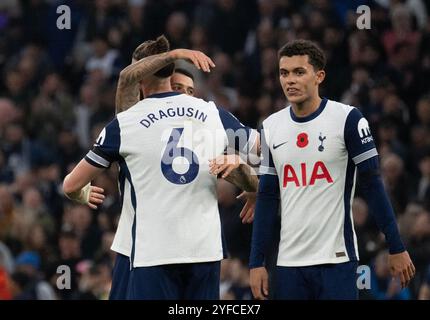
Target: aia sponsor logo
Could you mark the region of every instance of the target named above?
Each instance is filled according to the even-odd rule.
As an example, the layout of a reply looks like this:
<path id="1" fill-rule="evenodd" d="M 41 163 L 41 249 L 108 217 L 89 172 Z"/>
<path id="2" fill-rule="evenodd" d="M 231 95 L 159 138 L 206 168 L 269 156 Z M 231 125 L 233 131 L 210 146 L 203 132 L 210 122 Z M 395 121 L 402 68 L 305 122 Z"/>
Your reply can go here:
<path id="1" fill-rule="evenodd" d="M 299 168 L 295 168 L 289 164 L 285 164 L 283 170 L 283 186 L 285 189 L 288 185 L 293 183 L 297 187 L 309 186 L 314 185 L 317 180 L 324 180 L 328 183 L 333 183 L 333 180 L 328 169 L 322 161 L 317 161 L 312 167 L 312 169 L 307 166 L 310 166 L 306 163 L 301 163 Z"/>

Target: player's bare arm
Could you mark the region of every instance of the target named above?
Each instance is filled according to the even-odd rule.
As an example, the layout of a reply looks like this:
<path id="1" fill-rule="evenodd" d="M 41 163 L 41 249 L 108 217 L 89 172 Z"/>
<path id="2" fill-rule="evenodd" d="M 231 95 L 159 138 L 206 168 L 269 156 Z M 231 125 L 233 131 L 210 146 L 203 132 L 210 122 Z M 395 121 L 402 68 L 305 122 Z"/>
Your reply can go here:
<path id="1" fill-rule="evenodd" d="M 140 81 L 153 74 L 162 68 L 179 59 L 184 59 L 194 64 L 196 68 L 205 72 L 210 72 L 210 68 L 216 67 L 211 59 L 202 52 L 193 50 L 183 49 L 176 49 L 169 52 L 162 53 L 146 57 L 129 65 L 120 72 L 115 101 L 117 113 L 126 110 L 139 101 L 139 93 Z"/>
<path id="2" fill-rule="evenodd" d="M 146 77 L 154 73 L 165 66 L 173 62 L 175 60 L 167 52 L 143 58 L 129 65 L 120 72 L 119 79 L 117 87 L 115 104 L 117 113 L 126 110 L 130 107 L 138 102 L 140 97 L 139 82 Z"/>
<path id="3" fill-rule="evenodd" d="M 126 110 L 138 102 L 139 102 L 140 98 L 140 91 L 138 82 L 137 84 L 127 86 L 118 82 L 115 99 L 116 113 L 119 113 Z"/>
<path id="4" fill-rule="evenodd" d="M 388 259 L 390 270 L 392 276 L 400 278 L 401 285 L 403 289 L 409 284 L 410 280 L 414 277 L 415 273 L 415 267 L 407 251 L 396 254 L 390 254 Z"/>
<path id="5" fill-rule="evenodd" d="M 227 174 L 222 172 L 222 177 L 227 181 L 236 185 L 242 190 L 250 192 L 256 192 L 258 187 L 258 179 L 255 173 L 252 172 L 252 168 L 246 164 L 242 163 L 235 169 L 230 171 L 228 176 L 224 176 Z"/>
<path id="6" fill-rule="evenodd" d="M 254 171 L 253 167 L 258 166 L 260 163 L 259 157 L 261 152 L 260 139 L 259 133 L 257 133 L 254 144 L 247 154 L 247 163 L 243 163 L 239 155 L 238 154 L 222 155 L 210 161 L 210 174 L 221 174 L 222 178 L 236 185 L 242 190 L 250 192 L 256 192 L 258 187 L 258 178 Z M 235 182 L 230 181 L 228 177 L 232 173 L 236 174 L 234 178 Z M 241 179 L 244 178 L 246 180 L 236 181 L 237 178 Z M 240 183 L 243 187 L 241 187 L 236 183 Z M 249 175 L 255 176 L 251 178 Z"/>
<path id="7" fill-rule="evenodd" d="M 242 220 L 242 223 L 252 223 L 254 217 L 254 213 L 256 202 L 256 192 L 258 188 L 258 178 L 254 168 L 260 164 L 260 154 L 261 152 L 260 137 L 259 133 L 257 133 L 256 139 L 247 156 L 247 163 L 241 163 L 241 159 L 239 155 L 235 154 L 229 155 L 222 155 L 210 162 L 210 173 L 219 175 L 227 181 L 235 185 L 243 191 L 237 198 L 243 200 L 247 200 L 239 215 Z"/>
<path id="8" fill-rule="evenodd" d="M 256 174 L 250 166 L 242 162 L 239 155 L 235 154 L 229 155 L 221 155 L 210 162 L 210 174 L 218 175 L 225 180 L 233 184 L 244 191 L 237 199 L 245 199 L 246 202 L 240 213 L 239 217 L 241 218 L 243 223 L 250 223 L 253 221 L 256 198 L 256 193 L 258 186 L 258 178 Z"/>
<path id="9" fill-rule="evenodd" d="M 252 223 L 254 219 L 255 208 L 256 206 L 257 192 L 251 192 L 243 191 L 240 195 L 236 197 L 237 199 L 246 201 L 245 204 L 240 213 L 239 216 L 242 220 L 242 223 Z"/>
<path id="10" fill-rule="evenodd" d="M 102 168 L 98 168 L 89 164 L 86 160 L 82 159 L 79 163 L 65 178 L 63 184 L 63 192 L 69 199 L 82 204 L 87 204 L 90 208 L 95 209 L 102 203 L 105 197 L 103 193 L 103 189 L 99 187 L 90 185 L 91 181 L 105 170 Z"/>
<path id="11" fill-rule="evenodd" d="M 250 285 L 254 298 L 258 300 L 266 300 L 269 293 L 268 273 L 265 267 L 260 267 L 256 268 L 252 268 L 250 271 Z"/>
<path id="12" fill-rule="evenodd" d="M 248 165 L 242 162 L 239 155 L 235 154 L 229 155 L 222 155 L 210 161 L 209 165 L 211 174 L 220 175 L 220 177 L 227 181 L 232 183 L 242 190 L 250 192 L 255 192 L 258 187 L 258 179 L 252 168 Z"/>

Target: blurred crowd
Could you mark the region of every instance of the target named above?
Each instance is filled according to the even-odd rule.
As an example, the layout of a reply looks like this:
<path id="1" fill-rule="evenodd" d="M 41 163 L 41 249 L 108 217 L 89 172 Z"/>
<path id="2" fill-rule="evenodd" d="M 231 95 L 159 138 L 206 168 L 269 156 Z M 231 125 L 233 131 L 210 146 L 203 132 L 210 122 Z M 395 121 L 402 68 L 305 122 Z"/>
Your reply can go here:
<path id="1" fill-rule="evenodd" d="M 113 166 L 94 182 L 105 189 L 106 201 L 97 211 L 69 202 L 61 192 L 62 179 L 85 154 L 104 125 L 114 117 L 116 84 L 120 70 L 131 62 L 131 54 L 137 45 L 164 33 L 173 47 L 201 50 L 213 58 L 216 68 L 206 76 L 186 65 L 196 78 L 196 96 L 215 102 L 235 114 L 244 124 L 257 128 L 266 117 L 288 104 L 279 84 L 277 50 L 287 41 L 299 38 L 311 39 L 317 42 L 327 54 L 326 78 L 322 87 L 322 96 L 358 107 L 370 122 L 380 155 L 383 179 L 396 213 L 402 236 L 417 270 L 417 275 L 408 289 L 402 290 L 390 280 L 384 238 L 377 229 L 359 187 L 353 205 L 353 210 L 361 261 L 372 269 L 372 289 L 359 291 L 362 299 L 430 299 L 430 81 L 430 3 L 423 0 L 107 0 L 0 0 L 0 299 L 107 299 L 109 291 L 114 254 L 110 249 L 120 213 L 117 186 L 117 169 Z M 230 256 L 222 265 L 221 293 L 223 299 L 250 299 L 247 263 L 252 225 L 242 225 L 238 215 L 243 204 L 235 198 L 240 191 L 225 181 L 219 181 L 219 205 L 224 234 Z M 358 30 L 356 8 L 363 4 L 371 8 L 371 29 Z M 69 5 L 71 12 L 71 28 L 61 30 L 56 27 L 59 4 Z M 57 268 L 62 265 L 70 267 L 71 277 L 70 289 L 59 289 Z"/>

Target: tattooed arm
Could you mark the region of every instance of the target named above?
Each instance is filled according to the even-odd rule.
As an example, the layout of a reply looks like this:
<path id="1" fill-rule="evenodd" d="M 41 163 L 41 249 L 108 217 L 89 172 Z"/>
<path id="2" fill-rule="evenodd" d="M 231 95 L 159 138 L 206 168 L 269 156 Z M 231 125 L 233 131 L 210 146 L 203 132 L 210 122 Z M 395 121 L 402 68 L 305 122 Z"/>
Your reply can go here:
<path id="1" fill-rule="evenodd" d="M 258 183 L 259 181 L 257 175 L 253 173 L 251 168 L 248 164 L 241 163 L 237 169 L 231 171 L 229 175 L 224 178 L 227 181 L 237 186 L 242 190 L 249 192 L 256 192 L 258 188 Z"/>
<path id="2" fill-rule="evenodd" d="M 215 66 L 211 59 L 203 53 L 199 51 L 184 49 L 177 49 L 171 51 L 146 57 L 124 68 L 120 73 L 116 94 L 115 104 L 117 113 L 126 110 L 139 101 L 140 95 L 140 81 L 146 77 L 153 74 L 164 67 L 178 59 L 185 59 L 191 62 L 199 69 L 201 69 L 206 72 L 210 72 L 210 68 Z"/>
<path id="3" fill-rule="evenodd" d="M 120 72 L 115 101 L 116 109 L 116 113 L 126 110 L 135 104 L 140 100 L 140 81 L 146 77 L 153 74 L 165 66 L 174 61 L 170 52 L 167 52 L 146 57 L 129 65 Z"/>
<path id="4" fill-rule="evenodd" d="M 242 162 L 238 154 L 231 154 L 229 155 L 221 155 L 214 159 L 209 162 L 209 173 L 217 175 L 227 181 L 233 184 L 242 190 L 250 192 L 256 192 L 258 187 L 258 178 L 256 174 L 252 168 L 247 164 Z"/>

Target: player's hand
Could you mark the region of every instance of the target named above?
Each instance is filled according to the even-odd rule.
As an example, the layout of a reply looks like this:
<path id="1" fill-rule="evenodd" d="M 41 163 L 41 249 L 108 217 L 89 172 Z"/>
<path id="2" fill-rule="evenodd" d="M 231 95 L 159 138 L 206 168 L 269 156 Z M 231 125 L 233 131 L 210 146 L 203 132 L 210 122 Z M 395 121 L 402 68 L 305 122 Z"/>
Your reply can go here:
<path id="1" fill-rule="evenodd" d="M 254 219 L 254 215 L 256 203 L 257 193 L 255 192 L 251 192 L 243 191 L 240 195 L 235 198 L 242 200 L 246 198 L 246 202 L 240 213 L 239 217 L 242 219 L 242 223 L 252 223 Z"/>
<path id="2" fill-rule="evenodd" d="M 182 59 L 187 60 L 194 64 L 197 69 L 202 70 L 205 72 L 210 72 L 210 68 L 214 68 L 215 66 L 214 61 L 213 63 L 212 59 L 202 52 L 201 51 L 185 49 L 175 49 L 170 52 L 174 59 Z"/>
<path id="3" fill-rule="evenodd" d="M 90 186 L 90 188 L 88 200 L 87 205 L 92 209 L 97 209 L 98 205 L 102 204 L 105 198 L 104 191 L 104 189 L 96 186 Z"/>
<path id="4" fill-rule="evenodd" d="M 265 267 L 257 267 L 259 268 L 254 268 L 250 270 L 250 285 L 254 298 L 260 300 L 266 300 L 269 293 L 268 275 L 267 271 Z"/>
<path id="5" fill-rule="evenodd" d="M 221 155 L 214 159 L 209 161 L 209 166 L 210 170 L 209 173 L 215 175 L 222 174 L 222 178 L 224 179 L 229 176 L 230 173 L 234 170 L 238 168 L 240 164 L 240 159 L 239 155 L 233 154 L 229 155 Z"/>
<path id="6" fill-rule="evenodd" d="M 413 263 L 411 260 L 409 255 L 407 251 L 396 254 L 389 255 L 388 260 L 390 271 L 392 276 L 400 279 L 402 289 L 406 287 L 415 274 L 415 268 Z"/>

